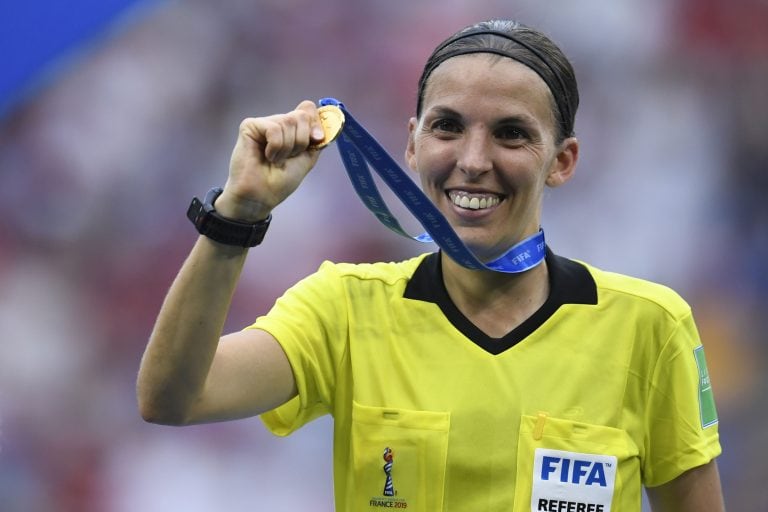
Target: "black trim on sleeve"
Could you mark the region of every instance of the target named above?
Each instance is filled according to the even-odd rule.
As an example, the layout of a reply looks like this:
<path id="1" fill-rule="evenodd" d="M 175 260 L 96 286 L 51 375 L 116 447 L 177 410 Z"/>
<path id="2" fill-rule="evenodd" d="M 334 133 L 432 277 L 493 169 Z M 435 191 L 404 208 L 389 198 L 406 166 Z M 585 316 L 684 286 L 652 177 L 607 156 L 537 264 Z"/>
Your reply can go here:
<path id="1" fill-rule="evenodd" d="M 542 325 L 564 304 L 597 305 L 597 289 L 594 279 L 585 266 L 572 260 L 554 254 L 547 247 L 546 260 L 550 283 L 550 294 L 544 304 L 530 317 L 502 338 L 492 338 L 479 329 L 461 313 L 449 297 L 444 285 L 439 252 L 430 254 L 420 263 L 405 289 L 404 298 L 435 303 L 439 306 L 446 318 L 463 334 L 470 340 L 491 354 L 498 355 L 517 344 L 535 331 Z"/>

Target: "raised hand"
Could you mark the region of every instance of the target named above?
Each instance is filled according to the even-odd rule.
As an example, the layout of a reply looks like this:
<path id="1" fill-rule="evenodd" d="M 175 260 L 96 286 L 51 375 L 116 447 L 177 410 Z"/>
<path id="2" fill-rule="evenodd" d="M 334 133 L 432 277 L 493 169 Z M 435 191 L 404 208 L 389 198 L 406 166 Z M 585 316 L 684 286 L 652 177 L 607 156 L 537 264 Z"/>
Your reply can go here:
<path id="1" fill-rule="evenodd" d="M 275 206 L 287 198 L 298 186 L 317 161 L 320 151 L 312 146 L 325 138 L 315 104 L 310 101 L 303 101 L 292 112 L 264 117 L 244 119 L 240 125 L 238 139 L 231 157 L 229 175 L 223 192 L 215 202 L 216 209 L 222 216 L 246 222 L 253 222 L 266 218 Z"/>

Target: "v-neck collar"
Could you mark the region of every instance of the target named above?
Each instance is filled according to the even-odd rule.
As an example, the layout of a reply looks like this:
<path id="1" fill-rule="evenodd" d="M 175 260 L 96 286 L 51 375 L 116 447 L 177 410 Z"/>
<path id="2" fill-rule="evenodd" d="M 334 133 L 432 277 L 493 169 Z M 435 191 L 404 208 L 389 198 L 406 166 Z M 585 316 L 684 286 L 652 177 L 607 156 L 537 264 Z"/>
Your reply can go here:
<path id="1" fill-rule="evenodd" d="M 443 282 L 441 261 L 439 252 L 428 255 L 418 266 L 404 292 L 404 298 L 435 303 L 439 306 L 446 318 L 463 334 L 470 340 L 491 354 L 498 355 L 520 342 L 541 326 L 564 304 L 597 304 L 597 289 L 593 278 L 585 266 L 572 260 L 554 254 L 547 247 L 546 260 L 550 283 L 550 293 L 544 304 L 531 316 L 511 331 L 501 338 L 492 338 L 479 329 L 461 313 L 450 298 Z"/>

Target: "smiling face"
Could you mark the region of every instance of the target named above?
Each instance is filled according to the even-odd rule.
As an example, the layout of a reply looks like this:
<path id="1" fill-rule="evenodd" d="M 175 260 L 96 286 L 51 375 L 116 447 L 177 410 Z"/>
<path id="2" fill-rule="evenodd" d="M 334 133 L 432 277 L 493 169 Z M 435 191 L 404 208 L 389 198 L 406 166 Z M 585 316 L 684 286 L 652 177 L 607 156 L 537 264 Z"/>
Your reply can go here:
<path id="1" fill-rule="evenodd" d="M 411 169 L 419 173 L 423 189 L 444 215 L 460 237 L 481 260 L 488 261 L 501 255 L 514 244 L 539 230 L 544 185 L 558 186 L 571 177 L 578 155 L 578 144 L 575 138 L 569 138 L 557 144 L 551 95 L 547 86 L 535 72 L 512 59 L 481 53 L 453 57 L 439 65 L 428 79 L 421 116 L 410 120 L 406 159 Z"/>

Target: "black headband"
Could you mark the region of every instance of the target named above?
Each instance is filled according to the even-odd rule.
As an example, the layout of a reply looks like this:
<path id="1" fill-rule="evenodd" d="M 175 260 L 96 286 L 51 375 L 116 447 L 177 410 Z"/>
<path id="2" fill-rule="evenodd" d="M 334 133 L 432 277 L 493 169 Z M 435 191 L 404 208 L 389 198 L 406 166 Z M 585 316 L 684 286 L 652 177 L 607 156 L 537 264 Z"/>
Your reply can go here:
<path id="1" fill-rule="evenodd" d="M 424 88 L 427 80 L 436 67 L 448 59 L 456 56 L 477 53 L 490 53 L 510 58 L 528 67 L 540 76 L 550 90 L 556 104 L 566 131 L 565 136 L 571 136 L 573 124 L 570 105 L 567 99 L 567 89 L 561 76 L 542 52 L 531 45 L 505 32 L 489 29 L 477 29 L 459 33 L 447 40 L 434 50 L 433 55 L 437 55 L 441 51 L 458 40 L 477 35 L 489 34 L 498 36 L 511 41 L 525 48 L 534 55 L 546 66 L 558 82 L 553 82 L 541 68 L 530 62 L 524 62 L 517 56 L 508 51 L 502 49 L 473 47 L 467 48 L 458 48 L 441 55 L 428 67 L 424 71 L 421 82 L 421 87 Z M 419 93 L 417 111 L 421 109 L 423 90 Z"/>

